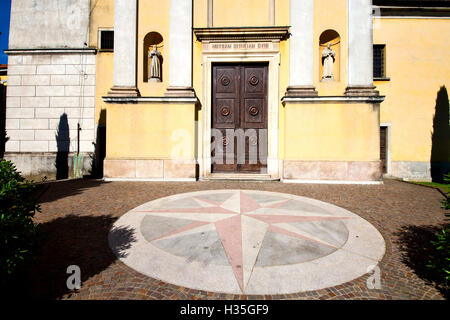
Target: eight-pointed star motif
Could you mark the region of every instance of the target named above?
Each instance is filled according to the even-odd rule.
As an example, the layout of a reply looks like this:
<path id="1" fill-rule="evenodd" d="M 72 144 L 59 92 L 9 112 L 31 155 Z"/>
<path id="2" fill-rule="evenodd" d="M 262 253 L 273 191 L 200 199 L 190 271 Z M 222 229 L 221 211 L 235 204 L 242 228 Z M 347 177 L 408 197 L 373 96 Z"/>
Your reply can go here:
<path id="1" fill-rule="evenodd" d="M 272 199 L 255 199 L 245 192 L 241 191 L 229 191 L 220 193 L 215 197 L 196 196 L 181 200 L 178 205 L 167 206 L 161 205 L 157 208 L 150 208 L 144 211 L 147 215 L 171 218 L 187 219 L 194 221 L 152 239 L 153 241 L 182 236 L 196 231 L 201 232 L 208 225 L 214 227 L 220 239 L 230 265 L 241 290 L 244 292 L 265 236 L 268 231 L 335 248 L 335 244 L 328 242 L 315 235 L 295 227 L 293 223 L 349 219 L 345 217 L 304 209 L 284 207 L 291 199 L 276 198 Z"/>

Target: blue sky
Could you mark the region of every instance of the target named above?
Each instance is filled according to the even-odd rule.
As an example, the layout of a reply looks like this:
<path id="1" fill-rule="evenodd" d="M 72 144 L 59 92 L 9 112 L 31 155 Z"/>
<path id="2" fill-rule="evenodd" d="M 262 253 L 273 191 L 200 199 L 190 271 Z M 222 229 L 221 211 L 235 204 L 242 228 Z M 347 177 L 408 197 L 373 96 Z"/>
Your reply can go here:
<path id="1" fill-rule="evenodd" d="M 11 0 L 0 0 L 0 33 L 1 31 L 0 38 L 0 64 L 7 64 L 7 57 L 4 53 L 3 50 L 8 48 L 9 27 L 10 21 L 10 12 Z"/>

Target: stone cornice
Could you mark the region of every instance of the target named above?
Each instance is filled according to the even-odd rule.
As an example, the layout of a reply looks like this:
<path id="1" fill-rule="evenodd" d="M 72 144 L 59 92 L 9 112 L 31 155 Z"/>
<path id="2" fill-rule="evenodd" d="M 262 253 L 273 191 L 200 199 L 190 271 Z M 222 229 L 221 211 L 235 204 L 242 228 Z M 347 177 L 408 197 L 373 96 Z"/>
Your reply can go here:
<path id="1" fill-rule="evenodd" d="M 197 97 L 166 97 L 168 96 L 160 97 L 125 97 L 103 96 L 102 98 L 104 102 L 109 103 L 121 104 L 154 103 L 197 103 L 198 101 Z"/>
<path id="2" fill-rule="evenodd" d="M 289 36 L 289 26 L 276 26 L 274 27 L 239 27 L 233 28 L 229 27 L 223 28 L 194 28 L 193 30 L 198 41 L 218 41 L 222 42 L 231 41 L 251 41 L 278 40 L 276 41 L 286 40 Z"/>
<path id="3" fill-rule="evenodd" d="M 35 49 L 12 49 L 4 50 L 5 53 L 9 55 L 18 54 L 69 54 L 76 53 L 91 54 L 95 54 L 97 53 L 97 49 L 89 48 L 37 48 Z"/>

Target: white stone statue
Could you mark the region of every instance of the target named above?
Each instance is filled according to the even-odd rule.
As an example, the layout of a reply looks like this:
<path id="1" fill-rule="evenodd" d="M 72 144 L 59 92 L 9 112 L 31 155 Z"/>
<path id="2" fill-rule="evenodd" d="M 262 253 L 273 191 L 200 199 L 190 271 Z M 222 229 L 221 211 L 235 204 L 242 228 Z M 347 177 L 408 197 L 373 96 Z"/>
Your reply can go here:
<path id="1" fill-rule="evenodd" d="M 322 81 L 332 81 L 334 80 L 333 73 L 333 66 L 335 59 L 335 57 L 336 53 L 331 49 L 331 45 L 330 42 L 327 46 L 327 48 L 323 50 L 322 54 L 323 72 Z"/>
<path id="2" fill-rule="evenodd" d="M 150 66 L 149 69 L 149 80 L 153 80 L 160 81 L 161 79 L 161 69 L 160 58 L 161 54 L 158 52 L 157 47 L 156 45 L 153 45 L 153 51 L 152 49 L 149 53 Z"/>

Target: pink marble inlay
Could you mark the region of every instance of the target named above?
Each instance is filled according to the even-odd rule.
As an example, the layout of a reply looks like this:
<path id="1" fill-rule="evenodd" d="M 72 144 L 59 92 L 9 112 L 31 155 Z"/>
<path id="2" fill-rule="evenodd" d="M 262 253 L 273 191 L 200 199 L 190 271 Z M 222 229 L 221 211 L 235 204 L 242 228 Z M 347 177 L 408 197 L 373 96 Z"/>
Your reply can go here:
<path id="1" fill-rule="evenodd" d="M 241 289 L 244 290 L 243 279 L 243 267 L 242 244 L 242 238 L 241 236 L 242 232 L 241 217 L 238 215 L 215 223 L 216 230 L 222 242 L 222 244 L 225 250 L 237 281 Z"/>
<path id="2" fill-rule="evenodd" d="M 240 212 L 242 213 L 246 213 L 251 212 L 257 209 L 261 208 L 260 204 L 247 195 L 243 192 L 241 190 L 240 195 Z"/>

